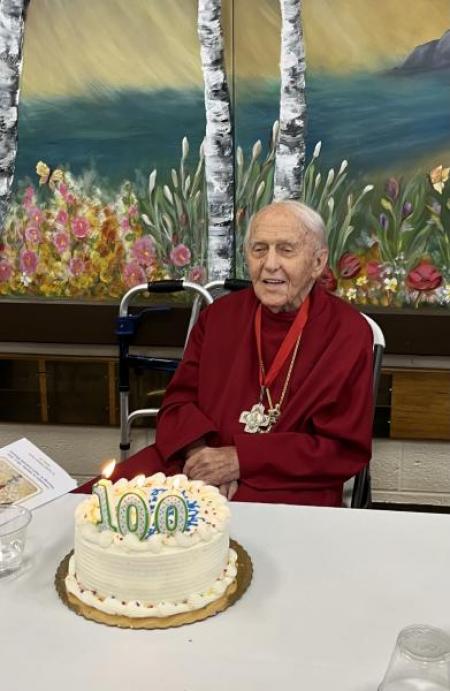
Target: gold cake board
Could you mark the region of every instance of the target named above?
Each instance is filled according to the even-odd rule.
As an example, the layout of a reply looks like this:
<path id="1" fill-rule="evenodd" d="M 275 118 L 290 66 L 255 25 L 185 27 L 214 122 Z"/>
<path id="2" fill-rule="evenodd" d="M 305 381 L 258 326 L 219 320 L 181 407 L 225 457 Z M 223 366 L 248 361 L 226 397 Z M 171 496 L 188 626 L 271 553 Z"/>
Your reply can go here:
<path id="1" fill-rule="evenodd" d="M 253 569 L 252 562 L 248 554 L 241 545 L 231 538 L 229 546 L 237 552 L 237 574 L 235 579 L 220 598 L 200 609 L 176 614 L 165 617 L 151 617 L 135 618 L 118 615 L 113 615 L 105 613 L 80 601 L 76 596 L 66 590 L 65 581 L 68 571 L 68 564 L 73 551 L 66 555 L 59 565 L 55 577 L 55 587 L 63 603 L 78 615 L 90 620 L 107 625 L 121 628 L 144 629 L 162 629 L 176 627 L 200 621 L 217 614 L 223 611 L 240 599 L 247 589 L 252 579 Z"/>

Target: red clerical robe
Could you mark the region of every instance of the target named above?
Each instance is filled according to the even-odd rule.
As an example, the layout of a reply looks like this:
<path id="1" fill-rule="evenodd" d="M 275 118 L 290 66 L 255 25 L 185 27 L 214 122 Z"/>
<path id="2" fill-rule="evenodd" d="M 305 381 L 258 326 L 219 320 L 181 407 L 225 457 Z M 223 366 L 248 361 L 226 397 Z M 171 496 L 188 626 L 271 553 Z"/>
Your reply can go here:
<path id="1" fill-rule="evenodd" d="M 249 411 L 259 400 L 259 371 L 254 325 L 255 312 L 259 302 L 251 288 L 220 298 L 202 312 L 191 334 L 185 354 L 167 390 L 157 423 L 156 442 L 116 468 L 115 477 L 131 477 L 140 472 L 148 474 L 161 470 L 169 474 L 182 471 L 185 447 L 203 437 L 209 446 L 236 446 L 240 466 L 239 488 L 233 498 L 237 501 L 247 501 L 338 506 L 342 503 L 343 482 L 361 470 L 371 457 L 372 415 L 372 332 L 363 317 L 349 305 L 316 285 L 312 290 L 309 314 L 279 420 L 269 433 L 246 433 L 239 419 L 242 411 Z M 264 363 L 267 371 L 297 312 L 274 313 L 262 307 L 262 347 Z M 290 361 L 289 356 L 271 389 L 273 404 L 279 401 Z"/>

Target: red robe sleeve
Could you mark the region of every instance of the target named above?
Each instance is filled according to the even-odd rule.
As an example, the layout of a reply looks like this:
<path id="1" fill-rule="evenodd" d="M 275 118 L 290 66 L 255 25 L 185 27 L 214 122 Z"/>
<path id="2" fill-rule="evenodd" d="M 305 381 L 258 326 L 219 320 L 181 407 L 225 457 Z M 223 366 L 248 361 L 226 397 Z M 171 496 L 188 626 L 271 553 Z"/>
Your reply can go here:
<path id="1" fill-rule="evenodd" d="M 343 380 L 339 389 L 333 400 L 326 401 L 312 413 L 310 422 L 311 432 L 285 432 L 265 434 L 237 434 L 234 439 L 239 459 L 241 481 L 256 489 L 267 490 L 298 490 L 336 484 L 344 481 L 359 472 L 370 459 L 373 410 L 372 393 L 372 346 L 368 343 L 356 353 L 347 378 Z"/>
<path id="2" fill-rule="evenodd" d="M 205 314 L 202 313 L 192 331 L 189 340 L 184 356 L 174 375 L 166 392 L 161 410 L 158 415 L 156 438 L 156 445 L 161 454 L 166 461 L 177 455 L 182 449 L 201 438 L 218 431 L 213 423 L 204 412 L 200 410 L 198 403 L 198 373 L 201 357 L 205 326 Z"/>

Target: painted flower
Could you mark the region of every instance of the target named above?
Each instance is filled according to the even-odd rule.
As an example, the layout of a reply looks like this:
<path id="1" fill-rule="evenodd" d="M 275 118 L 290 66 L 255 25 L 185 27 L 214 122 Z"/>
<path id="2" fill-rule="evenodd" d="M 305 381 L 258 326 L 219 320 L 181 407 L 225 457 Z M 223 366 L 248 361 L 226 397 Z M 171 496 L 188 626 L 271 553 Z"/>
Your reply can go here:
<path id="1" fill-rule="evenodd" d="M 141 283 L 146 283 L 146 276 L 144 271 L 142 267 L 136 262 L 130 262 L 124 266 L 123 273 L 123 277 L 125 285 L 130 288 Z"/>
<path id="2" fill-rule="evenodd" d="M 88 235 L 90 230 L 90 226 L 88 220 L 84 217 L 80 216 L 73 219 L 72 222 L 72 231 L 75 236 L 79 239 L 85 239 Z"/>
<path id="3" fill-rule="evenodd" d="M 330 292 L 334 292 L 337 287 L 337 281 L 335 276 L 333 272 L 329 266 L 326 266 L 320 277 L 318 278 L 317 283 L 326 290 Z"/>
<path id="4" fill-rule="evenodd" d="M 439 300 L 441 303 L 446 305 L 450 304 L 450 283 L 446 283 L 444 284 L 438 288 L 437 292 Z M 1 276 L 0 279 L 1 281 Z"/>
<path id="5" fill-rule="evenodd" d="M 63 231 L 59 231 L 53 234 L 52 241 L 57 251 L 61 254 L 69 248 L 70 244 L 70 238 L 67 232 Z"/>
<path id="6" fill-rule="evenodd" d="M 25 238 L 30 244 L 36 245 L 41 241 L 42 237 L 39 228 L 35 226 L 31 225 L 26 228 L 24 232 Z"/>
<path id="7" fill-rule="evenodd" d="M 33 187 L 34 186 L 28 186 L 25 190 L 22 200 L 22 204 L 24 208 L 29 209 L 33 206 L 35 199 L 35 191 Z"/>
<path id="8" fill-rule="evenodd" d="M 64 209 L 60 209 L 57 214 L 55 220 L 55 222 L 59 225 L 66 226 L 68 222 L 69 217 L 67 211 Z"/>
<path id="9" fill-rule="evenodd" d="M 41 222 L 43 218 L 43 214 L 42 210 L 35 206 L 33 206 L 28 209 L 28 216 L 30 220 L 31 221 L 36 225 L 37 225 Z"/>
<path id="10" fill-rule="evenodd" d="M 207 275 L 205 267 L 200 266 L 193 266 L 188 275 L 188 280 L 196 283 L 203 284 L 206 282 Z"/>
<path id="11" fill-rule="evenodd" d="M 138 207 L 135 205 L 131 205 L 128 209 L 128 214 L 130 218 L 137 218 L 139 214 Z"/>
<path id="12" fill-rule="evenodd" d="M 400 191 L 400 187 L 399 183 L 397 179 L 392 176 L 387 182 L 385 186 L 385 190 L 387 195 L 391 200 L 395 202 L 399 195 Z"/>
<path id="13" fill-rule="evenodd" d="M 442 275 L 434 265 L 426 261 L 422 261 L 414 268 L 410 270 L 407 276 L 407 284 L 411 289 L 420 291 L 433 290 L 441 285 L 442 281 Z"/>
<path id="14" fill-rule="evenodd" d="M 445 183 L 449 180 L 450 168 L 443 168 L 442 164 L 430 171 L 429 175 L 430 179 L 432 185 L 435 190 L 442 194 L 444 187 Z"/>
<path id="15" fill-rule="evenodd" d="M 382 266 L 377 260 L 372 260 L 366 263 L 366 271 L 368 279 L 372 281 L 379 281 L 381 277 Z"/>
<path id="16" fill-rule="evenodd" d="M 27 275 L 33 274 L 36 270 L 38 262 L 38 258 L 37 254 L 33 251 L 29 250 L 22 250 L 20 253 L 20 268 L 23 273 Z"/>
<path id="17" fill-rule="evenodd" d="M 398 287 L 398 282 L 396 278 L 392 278 L 385 278 L 383 282 L 384 287 L 385 291 L 390 292 L 396 292 Z"/>
<path id="18" fill-rule="evenodd" d="M 155 247 L 153 239 L 148 235 L 136 240 L 131 250 L 131 254 L 137 263 L 145 267 L 151 266 L 154 262 L 155 256 Z"/>
<path id="19" fill-rule="evenodd" d="M 350 288 L 345 292 L 345 296 L 349 301 L 353 301 L 355 300 L 357 296 L 357 292 L 355 288 Z"/>
<path id="20" fill-rule="evenodd" d="M 387 229 L 389 225 L 389 220 L 386 214 L 382 213 L 379 216 L 379 221 L 380 225 L 383 230 L 387 230 Z"/>
<path id="21" fill-rule="evenodd" d="M 178 244 L 171 250 L 170 254 L 170 258 L 172 262 L 175 266 L 182 267 L 187 265 L 190 261 L 191 257 L 191 253 L 189 249 L 186 245 L 182 244 Z"/>
<path id="22" fill-rule="evenodd" d="M 85 266 L 85 262 L 79 257 L 74 257 L 70 260 L 69 265 L 69 269 L 72 275 L 77 276 L 84 272 Z"/>
<path id="23" fill-rule="evenodd" d="M 410 216 L 413 210 L 413 206 L 411 202 L 407 201 L 405 201 L 402 207 L 402 211 L 401 215 L 403 220 Z"/>
<path id="24" fill-rule="evenodd" d="M 64 182 L 60 182 L 57 189 L 63 198 L 66 199 L 69 192 L 69 189 L 66 183 Z"/>
<path id="25" fill-rule="evenodd" d="M 345 279 L 350 279 L 357 276 L 361 270 L 361 263 L 360 259 L 357 255 L 350 253 L 345 253 L 340 259 L 338 263 L 338 267 L 339 271 L 341 277 Z"/>
<path id="26" fill-rule="evenodd" d="M 123 218 L 120 223 L 121 228 L 125 231 L 128 232 L 130 228 L 130 223 L 128 219 L 129 218 Z"/>
<path id="27" fill-rule="evenodd" d="M 363 287 L 367 284 L 368 280 L 367 276 L 365 275 L 361 275 L 356 278 L 356 285 L 359 287 Z"/>
<path id="28" fill-rule="evenodd" d="M 10 263 L 4 260 L 0 262 L 0 282 L 4 282 L 8 281 L 11 277 L 13 272 L 13 268 Z"/>

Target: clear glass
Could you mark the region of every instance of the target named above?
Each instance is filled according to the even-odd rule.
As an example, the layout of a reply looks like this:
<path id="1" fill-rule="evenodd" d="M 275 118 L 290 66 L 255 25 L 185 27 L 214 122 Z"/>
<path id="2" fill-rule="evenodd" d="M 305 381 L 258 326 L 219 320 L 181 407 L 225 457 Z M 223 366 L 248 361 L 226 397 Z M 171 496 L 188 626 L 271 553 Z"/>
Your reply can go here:
<path id="1" fill-rule="evenodd" d="M 449 665 L 450 661 L 450 637 L 440 629 L 425 625 L 412 625 L 402 630 L 398 637 L 394 651 L 382 683 L 379 687 L 379 691 L 446 691 L 450 689 Z"/>
<path id="2" fill-rule="evenodd" d="M 26 531 L 28 524 L 30 523 L 32 514 L 29 510 L 23 507 L 4 504 L 0 504 L 0 578 L 11 574 L 17 571 L 22 565 L 23 555 L 25 545 Z"/>

